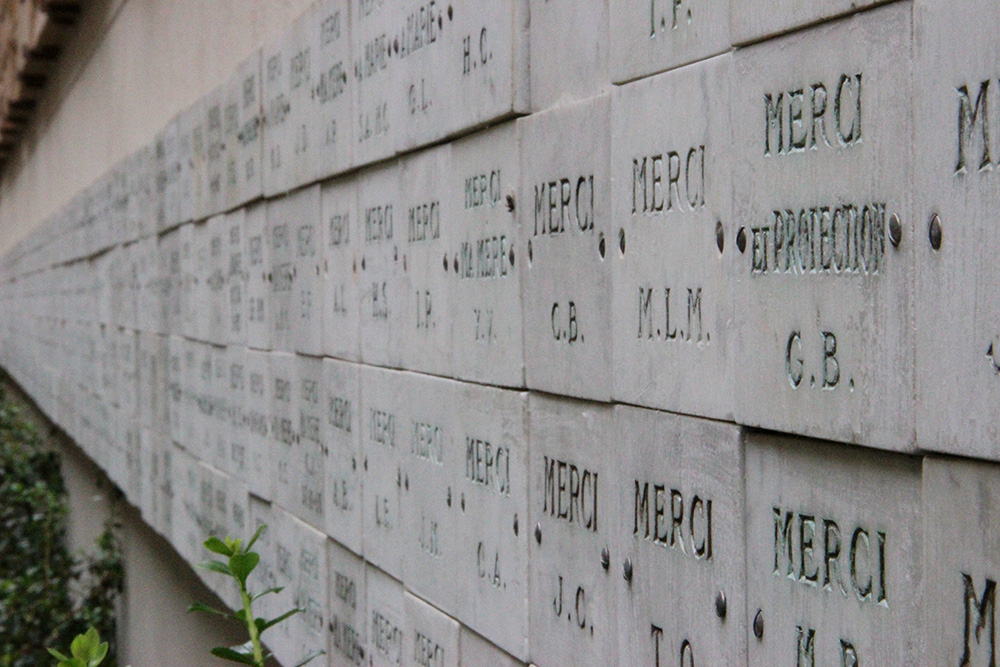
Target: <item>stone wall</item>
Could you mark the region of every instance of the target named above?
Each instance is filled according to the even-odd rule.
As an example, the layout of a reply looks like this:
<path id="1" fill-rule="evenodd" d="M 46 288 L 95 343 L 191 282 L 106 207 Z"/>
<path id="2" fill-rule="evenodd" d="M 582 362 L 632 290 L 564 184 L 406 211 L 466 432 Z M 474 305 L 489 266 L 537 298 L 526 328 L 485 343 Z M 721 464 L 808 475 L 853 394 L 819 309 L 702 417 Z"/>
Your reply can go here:
<path id="1" fill-rule="evenodd" d="M 1000 497 L 997 397 L 995 269 L 988 218 L 1000 193 L 990 181 L 1000 133 L 990 131 L 1000 6 L 985 0 L 865 2 L 471 0 L 448 2 L 320 0 L 251 51 L 229 50 L 207 66 L 220 75 L 178 106 L 176 96 L 114 97 L 127 139 L 104 120 L 105 158 L 91 165 L 50 137 L 60 127 L 70 142 L 73 113 L 58 111 L 0 188 L 0 225 L 35 228 L 2 259 L 0 362 L 138 506 L 144 519 L 193 563 L 210 532 L 247 534 L 268 523 L 259 586 L 280 585 L 304 611 L 270 637 L 282 663 L 326 648 L 331 664 L 713 664 L 992 664 L 999 527 L 989 518 Z M 41 202 L 44 155 L 67 182 L 65 202 Z M 89 76 L 119 81 L 92 59 L 65 95 L 69 104 Z M 154 61 L 180 81 L 187 72 L 166 57 Z M 152 133 L 130 129 L 139 117 L 162 120 Z"/>

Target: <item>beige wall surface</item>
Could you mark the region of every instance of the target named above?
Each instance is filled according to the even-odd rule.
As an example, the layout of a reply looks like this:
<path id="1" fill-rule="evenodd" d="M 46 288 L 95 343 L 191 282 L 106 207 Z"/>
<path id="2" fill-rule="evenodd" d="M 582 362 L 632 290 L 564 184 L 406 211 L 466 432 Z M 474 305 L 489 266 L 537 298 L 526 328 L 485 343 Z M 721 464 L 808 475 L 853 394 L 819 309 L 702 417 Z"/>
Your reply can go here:
<path id="1" fill-rule="evenodd" d="M 278 38 L 309 5 L 309 0 L 93 0 L 84 4 L 83 14 L 17 150 L 0 175 L 0 254 L 6 251 L 81 190 L 131 152 L 149 141 L 172 117 L 222 82 L 253 49 Z"/>

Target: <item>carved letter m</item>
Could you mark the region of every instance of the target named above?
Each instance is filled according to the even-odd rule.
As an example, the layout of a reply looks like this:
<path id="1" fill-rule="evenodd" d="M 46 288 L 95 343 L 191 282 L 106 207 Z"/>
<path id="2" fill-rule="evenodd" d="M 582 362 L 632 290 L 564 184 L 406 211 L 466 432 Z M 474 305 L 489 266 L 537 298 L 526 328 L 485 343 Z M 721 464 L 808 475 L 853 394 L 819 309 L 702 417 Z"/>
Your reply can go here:
<path id="1" fill-rule="evenodd" d="M 964 589 L 963 602 L 965 618 L 964 627 L 964 649 L 960 665 L 962 667 L 971 665 L 971 641 L 973 634 L 973 614 L 975 615 L 974 638 L 977 645 L 982 644 L 980 634 L 984 629 L 988 629 L 989 667 L 996 667 L 995 634 L 995 612 L 996 582 L 987 578 L 982 596 L 977 599 L 975 587 L 972 578 L 968 575 L 963 573 Z"/>

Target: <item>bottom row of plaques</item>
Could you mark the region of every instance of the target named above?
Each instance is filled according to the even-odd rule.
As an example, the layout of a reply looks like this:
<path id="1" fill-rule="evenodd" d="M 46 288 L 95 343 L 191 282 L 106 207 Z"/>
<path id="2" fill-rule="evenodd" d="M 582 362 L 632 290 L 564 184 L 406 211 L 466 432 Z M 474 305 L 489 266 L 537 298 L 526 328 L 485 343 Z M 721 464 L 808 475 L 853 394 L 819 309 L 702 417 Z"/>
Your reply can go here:
<path id="1" fill-rule="evenodd" d="M 1000 523 L 992 522 L 992 510 L 1000 507 L 1000 467 L 975 461 L 909 456 L 743 429 L 731 424 L 635 408 L 493 389 L 491 424 L 478 438 L 460 432 L 435 441 L 433 415 L 455 414 L 464 402 L 435 403 L 433 387 L 410 403 L 396 442 L 387 437 L 389 411 L 374 408 L 406 385 L 400 372 L 378 371 L 387 375 L 375 390 L 362 388 L 362 485 L 363 538 L 360 549 L 348 548 L 273 501 L 249 493 L 247 485 L 164 438 L 144 465 L 146 488 L 130 488 L 128 494 L 191 563 L 206 557 L 200 542 L 211 532 L 246 535 L 266 523 L 255 587 L 283 586 L 285 590 L 262 615 L 274 615 L 293 605 L 304 609 L 269 637 L 278 658 L 292 665 L 316 650 L 327 650 L 331 664 L 504 665 L 738 665 L 995 664 L 996 579 L 1000 571 Z M 234 606 L 219 582 L 209 573 L 205 581 Z M 394 493 L 401 509 L 386 512 L 386 498 Z"/>

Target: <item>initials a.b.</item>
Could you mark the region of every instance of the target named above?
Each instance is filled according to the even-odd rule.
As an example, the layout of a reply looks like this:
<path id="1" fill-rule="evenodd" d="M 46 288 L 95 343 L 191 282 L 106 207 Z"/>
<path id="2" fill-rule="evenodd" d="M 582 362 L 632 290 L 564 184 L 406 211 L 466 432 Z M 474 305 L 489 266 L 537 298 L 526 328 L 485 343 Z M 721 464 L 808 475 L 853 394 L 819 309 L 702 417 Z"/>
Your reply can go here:
<path id="1" fill-rule="evenodd" d="M 996 629 L 995 624 L 996 584 L 994 580 L 987 578 L 981 595 L 978 595 L 971 576 L 963 573 L 964 647 L 960 663 L 961 667 L 974 665 L 980 666 L 996 667 Z"/>

